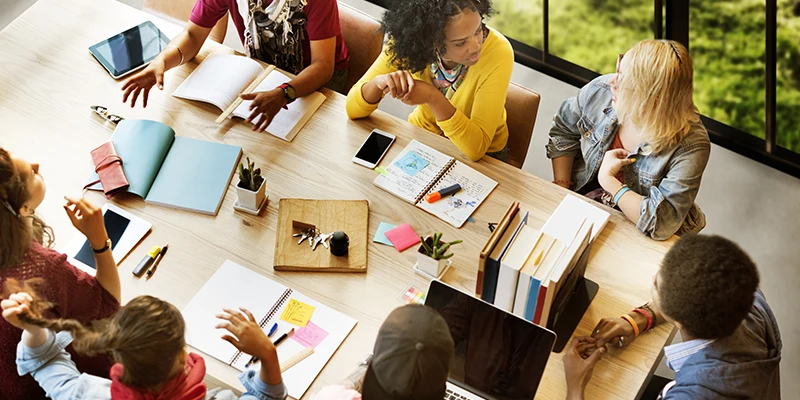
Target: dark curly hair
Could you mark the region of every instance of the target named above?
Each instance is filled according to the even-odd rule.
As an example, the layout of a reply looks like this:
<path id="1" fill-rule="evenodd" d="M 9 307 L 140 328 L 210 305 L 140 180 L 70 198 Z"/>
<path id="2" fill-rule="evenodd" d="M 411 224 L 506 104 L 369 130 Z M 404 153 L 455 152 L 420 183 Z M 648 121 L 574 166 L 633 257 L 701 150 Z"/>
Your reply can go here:
<path id="1" fill-rule="evenodd" d="M 445 27 L 449 20 L 466 9 L 477 11 L 484 18 L 488 16 L 493 12 L 490 0 L 399 0 L 394 2 L 394 7 L 386 12 L 383 17 L 382 27 L 389 37 L 388 48 L 392 63 L 399 69 L 415 72 L 423 71 L 436 60 L 436 50 L 443 50 L 446 46 Z"/>
<path id="2" fill-rule="evenodd" d="M 687 332 L 696 338 L 711 339 L 726 337 L 733 333 L 748 314 L 754 302 L 754 296 L 759 284 L 759 276 L 756 266 L 746 253 L 734 243 L 720 236 L 698 235 L 683 235 L 666 255 L 662 263 L 657 284 L 660 308 L 663 313 L 680 323 Z"/>

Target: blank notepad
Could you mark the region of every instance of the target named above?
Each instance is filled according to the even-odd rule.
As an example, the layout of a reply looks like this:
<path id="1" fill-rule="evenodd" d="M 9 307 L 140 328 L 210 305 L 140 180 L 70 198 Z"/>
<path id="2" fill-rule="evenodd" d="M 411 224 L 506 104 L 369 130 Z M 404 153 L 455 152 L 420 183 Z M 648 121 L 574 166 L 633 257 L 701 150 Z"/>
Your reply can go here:
<path id="1" fill-rule="evenodd" d="M 215 317 L 224 308 L 237 309 L 242 306 L 252 312 L 266 333 L 274 323 L 278 323 L 278 328 L 272 340 L 294 328 L 297 333 L 301 327 L 280 319 L 288 303 L 293 300 L 315 307 L 309 323 L 327 333 L 326 337 L 313 340 L 314 353 L 283 373 L 283 379 L 291 397 L 300 399 L 356 324 L 355 320 L 312 299 L 234 262 L 226 261 L 196 295 L 182 312 L 186 323 L 186 340 L 189 345 L 243 372 L 251 356 L 240 352 L 229 343 L 220 337 L 228 331 L 213 328 L 221 321 Z M 284 362 L 305 349 L 308 342 L 293 340 L 286 340 L 277 347 L 279 359 Z M 259 368 L 261 364 L 257 363 L 250 368 Z"/>

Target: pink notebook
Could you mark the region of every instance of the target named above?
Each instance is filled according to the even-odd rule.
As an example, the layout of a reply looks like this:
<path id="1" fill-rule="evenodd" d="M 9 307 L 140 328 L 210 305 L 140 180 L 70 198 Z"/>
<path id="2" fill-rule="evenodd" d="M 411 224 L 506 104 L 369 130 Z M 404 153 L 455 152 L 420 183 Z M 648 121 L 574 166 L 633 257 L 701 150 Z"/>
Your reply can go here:
<path id="1" fill-rule="evenodd" d="M 420 237 L 409 224 L 401 224 L 395 228 L 385 232 L 385 236 L 390 240 L 397 250 L 401 252 L 410 247 L 420 243 Z"/>

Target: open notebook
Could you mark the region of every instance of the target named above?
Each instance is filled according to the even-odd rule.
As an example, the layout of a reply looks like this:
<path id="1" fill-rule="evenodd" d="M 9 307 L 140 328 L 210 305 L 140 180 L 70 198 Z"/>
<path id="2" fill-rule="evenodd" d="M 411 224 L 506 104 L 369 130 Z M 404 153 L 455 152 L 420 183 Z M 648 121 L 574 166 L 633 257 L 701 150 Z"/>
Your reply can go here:
<path id="1" fill-rule="evenodd" d="M 127 191 L 144 198 L 147 203 L 162 205 L 213 215 L 217 214 L 231 180 L 241 153 L 241 147 L 177 136 L 172 128 L 162 123 L 148 120 L 133 120 L 127 119 L 119 122 L 111 138 L 118 154 L 123 159 L 123 168 L 130 185 Z M 97 174 L 92 172 L 87 182 L 93 182 L 98 180 Z M 102 185 L 98 183 L 88 189 L 95 190 L 102 190 Z"/>
<path id="2" fill-rule="evenodd" d="M 454 159 L 413 139 L 404 149 L 399 156 L 394 159 L 374 181 L 375 185 L 434 215 L 458 228 L 463 224 L 497 186 L 497 182 Z M 423 199 L 427 194 L 457 183 L 462 187 L 461 191 L 433 203 L 429 203 Z"/>
<path id="3" fill-rule="evenodd" d="M 173 93 L 173 97 L 208 102 L 224 111 L 264 69 L 261 64 L 247 57 L 232 55 L 211 54 L 195 69 Z M 325 96 L 317 91 L 296 100 L 278 113 L 265 130 L 275 136 L 290 142 L 325 100 Z M 289 82 L 290 78 L 277 70 L 273 70 L 253 91 L 256 92 L 269 91 L 284 83 Z M 243 101 L 231 115 L 245 119 L 250 115 L 249 107 L 252 101 Z"/>
<path id="4" fill-rule="evenodd" d="M 273 340 L 294 327 L 295 335 L 277 346 L 279 360 L 283 363 L 308 347 L 314 347 L 314 353 L 283 373 L 283 379 L 291 397 L 299 400 L 356 324 L 356 320 L 347 316 L 249 269 L 230 261 L 226 261 L 195 296 L 182 312 L 186 323 L 186 338 L 189 345 L 243 372 L 250 356 L 239 351 L 221 337 L 225 331 L 213 328 L 221 321 L 214 316 L 224 308 L 237 309 L 243 307 L 251 311 L 264 331 L 269 331 L 274 322 L 279 324 Z M 301 304 L 315 308 L 305 329 L 283 319 L 287 312 L 294 312 L 297 318 L 303 312 L 296 307 L 287 311 L 287 307 Z M 261 363 L 256 363 L 253 367 L 258 368 Z"/>

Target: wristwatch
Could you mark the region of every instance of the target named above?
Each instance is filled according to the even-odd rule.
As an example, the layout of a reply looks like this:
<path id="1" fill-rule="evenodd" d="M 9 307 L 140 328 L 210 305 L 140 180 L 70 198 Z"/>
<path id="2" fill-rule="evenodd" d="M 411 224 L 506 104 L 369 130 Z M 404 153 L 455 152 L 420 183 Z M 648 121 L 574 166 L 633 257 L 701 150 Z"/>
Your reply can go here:
<path id="1" fill-rule="evenodd" d="M 287 104 L 289 104 L 296 100 L 296 92 L 294 88 L 288 83 L 284 83 L 277 87 L 281 89 L 282 89 L 284 93 L 284 95 L 287 100 Z"/>
<path id="2" fill-rule="evenodd" d="M 100 249 L 96 249 L 92 248 L 92 249 L 95 254 L 99 254 L 104 252 L 110 249 L 112 245 L 112 242 L 110 238 L 106 240 L 106 242 L 105 246 Z"/>

